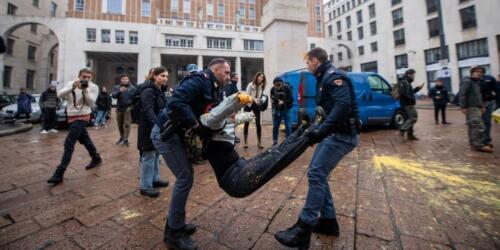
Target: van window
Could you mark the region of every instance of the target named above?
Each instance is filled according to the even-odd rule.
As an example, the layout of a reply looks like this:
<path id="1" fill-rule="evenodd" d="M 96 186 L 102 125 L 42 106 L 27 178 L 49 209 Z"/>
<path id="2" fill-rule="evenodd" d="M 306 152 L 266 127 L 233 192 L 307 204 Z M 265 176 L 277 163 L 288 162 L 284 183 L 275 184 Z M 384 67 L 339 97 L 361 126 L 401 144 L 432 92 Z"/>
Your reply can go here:
<path id="1" fill-rule="evenodd" d="M 370 87 L 373 91 L 377 91 L 388 92 L 390 89 L 389 85 L 385 83 L 385 82 L 383 79 L 376 75 L 370 75 L 369 77 L 368 75 L 368 80 Z"/>

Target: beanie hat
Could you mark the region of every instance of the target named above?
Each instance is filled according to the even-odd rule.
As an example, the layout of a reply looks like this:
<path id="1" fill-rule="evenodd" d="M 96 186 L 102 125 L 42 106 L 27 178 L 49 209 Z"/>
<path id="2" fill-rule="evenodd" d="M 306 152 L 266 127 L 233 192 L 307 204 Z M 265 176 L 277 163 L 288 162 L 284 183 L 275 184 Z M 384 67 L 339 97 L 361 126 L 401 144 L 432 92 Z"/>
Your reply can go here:
<path id="1" fill-rule="evenodd" d="M 196 73 L 198 70 L 198 66 L 194 64 L 189 64 L 187 67 L 187 71 L 190 73 Z"/>
<path id="2" fill-rule="evenodd" d="M 273 84 L 279 82 L 285 82 L 279 77 L 275 77 L 273 81 Z"/>

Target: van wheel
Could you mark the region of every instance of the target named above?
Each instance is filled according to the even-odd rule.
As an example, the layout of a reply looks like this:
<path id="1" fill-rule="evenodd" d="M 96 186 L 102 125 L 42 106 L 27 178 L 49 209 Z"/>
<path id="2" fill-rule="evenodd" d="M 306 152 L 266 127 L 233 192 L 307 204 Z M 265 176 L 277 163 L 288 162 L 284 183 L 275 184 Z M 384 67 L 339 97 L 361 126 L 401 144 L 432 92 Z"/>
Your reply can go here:
<path id="1" fill-rule="evenodd" d="M 407 118 L 407 114 L 402 110 L 396 110 L 393 116 L 392 122 L 392 126 L 396 128 L 397 129 L 399 129 L 403 124 L 406 120 Z"/>

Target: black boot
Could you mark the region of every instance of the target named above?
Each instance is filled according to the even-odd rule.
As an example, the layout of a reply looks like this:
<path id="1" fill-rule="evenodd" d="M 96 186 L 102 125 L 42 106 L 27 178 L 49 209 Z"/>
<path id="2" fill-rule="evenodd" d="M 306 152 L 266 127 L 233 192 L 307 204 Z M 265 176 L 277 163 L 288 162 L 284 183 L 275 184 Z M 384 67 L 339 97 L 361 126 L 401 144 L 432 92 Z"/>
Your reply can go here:
<path id="1" fill-rule="evenodd" d="M 97 156 L 92 157 L 92 159 L 90 163 L 85 167 L 86 170 L 94 168 L 98 166 L 102 163 L 102 160 L 99 154 L 95 155 Z"/>
<path id="2" fill-rule="evenodd" d="M 308 249 L 310 244 L 310 240 L 312 231 L 312 226 L 307 224 L 299 219 L 298 222 L 291 227 L 283 231 L 280 231 L 275 234 L 275 238 L 282 244 L 289 247 L 297 247 L 300 249 Z"/>
<path id="3" fill-rule="evenodd" d="M 63 180 L 63 176 L 66 169 L 60 166 L 58 166 L 55 171 L 51 178 L 47 180 L 47 183 L 56 185 L 62 182 Z"/>
<path id="4" fill-rule="evenodd" d="M 191 239 L 190 235 L 186 232 L 186 228 L 179 229 L 177 230 L 170 229 L 168 225 L 168 221 L 167 221 L 165 226 L 164 239 L 165 244 L 171 249 L 180 250 L 196 250 L 197 246 L 195 242 Z M 196 230 L 195 228 L 194 231 Z"/>
<path id="5" fill-rule="evenodd" d="M 323 218 L 319 218 L 316 224 L 313 229 L 313 232 L 321 234 L 329 235 L 334 236 L 339 236 L 340 232 L 339 227 L 339 225 L 336 219 L 336 218 L 329 219 Z"/>
<path id="6" fill-rule="evenodd" d="M 168 187 L 169 183 L 167 180 L 161 180 L 153 182 L 153 188 L 161 188 Z"/>

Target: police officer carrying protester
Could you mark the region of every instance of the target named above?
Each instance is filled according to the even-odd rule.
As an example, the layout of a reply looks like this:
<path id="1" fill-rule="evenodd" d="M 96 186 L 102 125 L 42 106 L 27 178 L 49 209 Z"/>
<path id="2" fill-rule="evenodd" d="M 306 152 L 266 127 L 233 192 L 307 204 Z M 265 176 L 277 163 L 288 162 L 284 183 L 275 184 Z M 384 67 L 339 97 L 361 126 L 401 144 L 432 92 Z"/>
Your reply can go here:
<path id="1" fill-rule="evenodd" d="M 314 232 L 322 234 L 339 236 L 339 227 L 332 197 L 328 183 L 328 177 L 340 160 L 357 146 L 359 142 L 359 114 L 353 87 L 345 73 L 334 68 L 331 62 L 327 61 L 327 52 L 321 48 L 315 48 L 307 53 L 307 67 L 316 77 L 320 87 L 317 94 L 317 104 L 324 109 L 327 115 L 322 125 L 312 125 L 303 133 L 310 138 L 310 145 L 318 143 L 308 170 L 308 191 L 306 201 L 297 221 L 293 226 L 283 231 L 276 232 L 275 238 L 281 243 L 290 247 L 309 248 L 311 233 Z"/>
<path id="2" fill-rule="evenodd" d="M 183 81 L 174 91 L 170 100 L 159 116 L 150 136 L 156 148 L 161 155 L 176 178 L 165 228 L 164 241 L 168 247 L 175 249 L 197 249 L 196 243 L 189 237 L 197 230 L 195 225 L 185 223 L 185 208 L 188 196 L 193 183 L 193 168 L 192 163 L 188 158 L 186 147 L 184 143 L 184 134 L 188 131 L 192 131 L 203 137 L 207 128 L 202 126 L 198 118 L 220 102 L 221 93 L 224 86 L 230 79 L 230 66 L 228 60 L 221 58 L 216 58 L 211 61 L 205 71 L 195 73 Z"/>
<path id="3" fill-rule="evenodd" d="M 415 94 L 423 88 L 423 84 L 414 88 L 413 88 L 411 84 L 414 80 L 416 71 L 412 69 L 408 69 L 405 73 L 398 84 L 400 85 L 399 93 L 400 97 L 400 105 L 405 111 L 409 118 L 404 122 L 400 128 L 400 133 L 403 138 L 406 134 L 408 140 L 419 140 L 414 134 L 414 130 L 413 128 L 418 119 L 418 115 L 417 111 L 415 107 L 416 101 Z"/>

